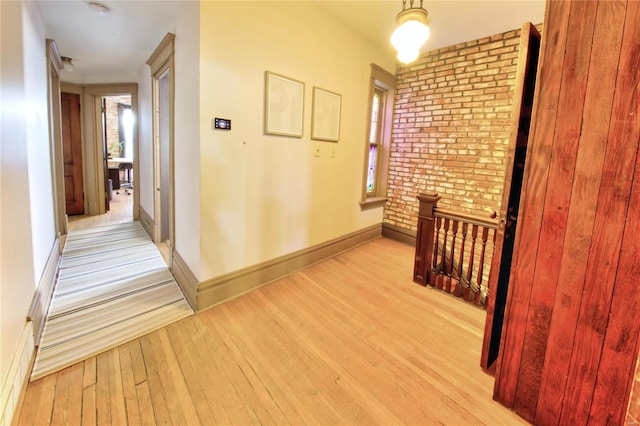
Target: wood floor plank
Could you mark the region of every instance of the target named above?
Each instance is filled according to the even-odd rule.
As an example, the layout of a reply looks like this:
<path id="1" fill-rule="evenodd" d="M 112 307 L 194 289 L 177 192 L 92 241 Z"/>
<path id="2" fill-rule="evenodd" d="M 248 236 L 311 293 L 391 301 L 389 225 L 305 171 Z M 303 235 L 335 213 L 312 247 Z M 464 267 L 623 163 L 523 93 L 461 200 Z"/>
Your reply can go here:
<path id="1" fill-rule="evenodd" d="M 351 375 L 360 375 L 358 368 L 368 369 L 370 365 L 364 364 L 364 368 L 361 363 L 357 365 L 351 364 L 347 366 L 340 357 L 333 357 L 330 352 L 317 350 L 317 354 L 336 371 L 335 384 L 351 394 L 355 401 L 360 401 L 360 411 L 365 411 L 360 416 L 370 416 L 374 421 L 365 423 L 369 424 L 377 422 L 384 424 L 402 424 L 401 420 L 397 417 L 384 405 L 372 395 L 368 387 L 362 385 L 356 380 L 350 379 Z M 336 349 L 341 351 L 340 346 L 329 343 L 327 339 L 315 328 L 309 328 L 309 333 L 300 333 L 301 338 L 306 346 L 317 348 L 318 341 L 322 342 L 321 347 L 327 350 Z M 290 324 L 294 324 L 302 319 L 302 316 L 294 315 L 296 316 L 285 316 L 283 320 Z M 271 302 L 271 299 L 263 295 L 265 302 Z M 309 326 L 312 321 L 303 321 Z"/>
<path id="2" fill-rule="evenodd" d="M 161 346 L 167 362 L 167 370 L 171 377 L 173 385 L 175 388 L 178 401 L 182 409 L 187 424 L 196 424 L 201 423 L 194 404 L 178 360 L 176 357 L 173 346 L 168 335 L 166 328 L 158 330 Z"/>
<path id="3" fill-rule="evenodd" d="M 40 400 L 44 381 L 44 378 L 39 380 L 29 383 L 26 390 L 22 405 L 20 409 L 18 420 L 18 424 L 23 425 L 31 425 L 35 424 L 35 417 Z"/>
<path id="4" fill-rule="evenodd" d="M 55 388 L 58 376 L 54 376 L 45 377 L 42 384 L 41 395 L 39 402 L 36 407 L 36 415 L 33 423 L 37 425 L 42 424 L 50 424 L 51 420 L 55 394 Z"/>
<path id="5" fill-rule="evenodd" d="M 122 388 L 124 401 L 126 412 L 127 424 L 130 426 L 140 425 L 141 423 L 140 413 L 138 405 L 135 380 L 131 357 L 130 344 L 128 343 L 119 347 L 120 364 L 122 372 Z"/>
<path id="6" fill-rule="evenodd" d="M 136 385 L 137 385 L 147 380 L 147 374 L 139 338 L 136 340 L 132 341 L 128 344 L 130 352 L 133 374 L 134 372 L 134 381 Z"/>
<path id="7" fill-rule="evenodd" d="M 105 425 L 112 424 L 111 414 L 109 372 L 109 351 L 96 356 L 96 381 L 95 388 L 96 424 L 101 425 Z"/>
<path id="8" fill-rule="evenodd" d="M 218 376 L 224 379 L 219 382 L 224 388 L 223 406 L 227 416 L 232 424 L 259 424 L 260 421 L 255 411 L 257 407 L 252 407 L 247 399 L 245 394 L 248 384 L 237 359 L 233 357 L 233 352 L 229 348 L 235 345 L 234 341 L 225 331 L 218 328 L 218 324 L 210 323 L 215 328 L 221 339 L 221 349 L 217 355 L 213 358 L 218 370 Z"/>
<path id="9" fill-rule="evenodd" d="M 136 394 L 140 415 L 141 421 L 143 425 L 164 424 L 168 424 L 165 422 L 158 421 L 156 415 L 154 411 L 148 384 L 148 382 L 146 381 L 136 385 Z"/>
<path id="10" fill-rule="evenodd" d="M 172 423 L 171 418 L 170 411 L 175 405 L 168 406 L 172 401 L 165 401 L 164 388 L 160 375 L 157 357 L 162 355 L 156 351 L 160 349 L 154 344 L 153 340 L 155 332 L 141 338 L 140 341 L 148 378 L 145 383 L 147 384 L 155 421 L 159 424 L 168 424 Z"/>
<path id="11" fill-rule="evenodd" d="M 84 367 L 84 363 L 78 363 L 68 368 L 70 369 L 69 379 L 69 384 L 67 410 L 67 424 L 72 425 L 80 425 L 82 420 L 83 389 L 82 385 L 83 381 Z"/>
<path id="12" fill-rule="evenodd" d="M 208 419 L 214 419 L 215 416 L 209 405 L 206 394 L 200 382 L 198 368 L 203 361 L 197 357 L 199 351 L 192 345 L 188 335 L 192 328 L 186 327 L 187 321 L 182 322 L 175 323 L 167 327 L 172 346 L 178 360 L 182 360 L 182 362 L 177 361 L 179 366 L 190 396 L 191 397 L 199 419 L 204 423 Z"/>
<path id="13" fill-rule="evenodd" d="M 96 385 L 94 384 L 87 387 L 83 388 L 82 405 L 82 426 L 93 426 L 97 425 L 97 417 L 96 394 Z"/>
<path id="14" fill-rule="evenodd" d="M 227 382 L 224 372 L 220 368 L 218 360 L 219 352 L 224 346 L 219 336 L 212 327 L 208 327 L 208 322 L 204 322 L 205 316 L 195 316 L 189 320 L 176 323 L 176 325 L 184 327 L 189 359 L 193 360 L 198 372 L 202 388 L 213 415 L 213 421 L 217 424 L 232 424 L 225 409 L 225 399 L 234 392 Z"/>
<path id="15" fill-rule="evenodd" d="M 88 387 L 95 384 L 97 379 L 96 374 L 96 363 L 97 357 L 92 357 L 84 361 L 84 370 L 83 374 L 82 383 L 83 388 Z"/>
<path id="16" fill-rule="evenodd" d="M 234 337 L 240 337 L 263 343 L 261 353 L 270 359 L 278 358 L 277 372 L 287 383 L 294 383 L 299 386 L 299 390 L 291 389 L 295 393 L 299 393 L 303 395 L 305 405 L 314 415 L 314 419 L 317 423 L 326 424 L 336 424 L 340 417 L 335 408 L 327 403 L 326 398 L 320 398 L 321 392 L 310 391 L 316 388 L 315 377 L 322 366 L 314 363 L 311 354 L 291 340 L 284 341 L 280 336 L 283 331 L 281 325 L 276 318 L 268 318 L 255 302 L 255 295 L 239 300 L 229 306 L 230 309 L 239 309 L 259 314 L 264 320 L 253 322 L 252 334 L 241 333 L 234 333 Z"/>
<path id="17" fill-rule="evenodd" d="M 513 413 L 492 401 L 492 379 L 478 368 L 485 312 L 450 296 L 412 283 L 413 248 L 389 240 L 378 239 L 228 302 L 154 332 L 83 362 L 83 375 L 68 375 L 68 389 L 82 388 L 82 424 L 201 424 L 205 425 L 298 424 L 400 425 L 525 424 Z M 50 413 L 55 403 L 55 381 L 61 372 L 29 384 L 20 418 L 33 425 L 37 415 L 27 415 L 26 407 L 49 406 Z"/>
<path id="18" fill-rule="evenodd" d="M 50 425 L 64 425 L 68 423 L 67 413 L 69 389 L 69 383 L 70 367 L 60 371 L 57 377 L 54 398 L 53 408 Z"/>
<path id="19" fill-rule="evenodd" d="M 112 424 L 126 424 L 127 415 L 124 401 L 124 397 L 122 381 L 122 372 L 120 363 L 119 348 L 117 347 L 108 352 L 109 356 L 109 395 L 111 402 L 110 406 L 111 410 L 111 418 Z"/>

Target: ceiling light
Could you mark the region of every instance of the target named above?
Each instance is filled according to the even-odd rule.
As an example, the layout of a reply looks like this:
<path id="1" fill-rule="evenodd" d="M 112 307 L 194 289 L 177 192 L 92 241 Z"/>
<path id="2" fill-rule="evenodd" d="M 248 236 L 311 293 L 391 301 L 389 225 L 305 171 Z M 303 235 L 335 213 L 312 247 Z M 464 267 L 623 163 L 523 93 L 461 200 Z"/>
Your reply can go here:
<path id="1" fill-rule="evenodd" d="M 407 0 L 402 0 L 403 8 L 396 18 L 398 26 L 391 37 L 391 43 L 398 52 L 398 60 L 403 63 L 407 64 L 415 60 L 419 56 L 421 47 L 429 37 L 430 31 L 427 22 L 428 13 L 423 7 L 423 0 L 420 0 L 420 5 L 414 7 L 414 0 L 410 0 L 409 7 L 406 7 Z"/>
<path id="2" fill-rule="evenodd" d="M 63 69 L 66 71 L 70 72 L 73 71 L 74 67 L 72 61 L 72 59 L 68 57 L 62 56 L 61 59 L 63 65 Z"/>
<path id="3" fill-rule="evenodd" d="M 88 7 L 93 11 L 99 14 L 103 15 L 108 14 L 110 10 L 108 7 L 101 3 L 97 2 L 90 2 L 89 4 L 88 2 Z"/>

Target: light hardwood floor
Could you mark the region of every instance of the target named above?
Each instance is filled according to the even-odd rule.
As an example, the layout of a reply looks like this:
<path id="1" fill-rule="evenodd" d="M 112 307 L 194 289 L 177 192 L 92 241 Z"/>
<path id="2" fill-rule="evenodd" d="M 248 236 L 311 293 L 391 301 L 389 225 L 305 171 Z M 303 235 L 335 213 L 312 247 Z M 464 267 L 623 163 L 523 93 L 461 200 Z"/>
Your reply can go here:
<path id="1" fill-rule="evenodd" d="M 484 312 L 453 297 L 412 283 L 413 248 L 381 238 L 260 288 L 248 294 L 181 321 L 30 384 L 17 417 L 19 425 L 68 424 L 75 425 L 112 424 L 116 425 L 155 424 L 306 424 L 397 425 L 526 424 L 522 419 L 492 400 L 493 378 L 480 371 L 479 364 Z"/>
<path id="2" fill-rule="evenodd" d="M 113 190 L 112 200 L 110 202 L 110 209 L 106 214 L 91 216 L 80 215 L 72 216 L 68 216 L 68 226 L 69 230 L 74 230 L 83 229 L 120 223 L 131 222 L 133 219 L 133 190 L 126 194 L 124 188 L 117 190 Z"/>

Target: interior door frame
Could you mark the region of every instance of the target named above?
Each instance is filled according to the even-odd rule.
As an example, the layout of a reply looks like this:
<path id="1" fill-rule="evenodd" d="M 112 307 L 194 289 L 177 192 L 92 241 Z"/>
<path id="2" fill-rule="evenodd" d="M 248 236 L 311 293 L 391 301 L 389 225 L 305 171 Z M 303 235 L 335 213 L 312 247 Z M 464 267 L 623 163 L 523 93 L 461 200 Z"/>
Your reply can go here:
<path id="1" fill-rule="evenodd" d="M 51 176 L 54 213 L 54 220 L 56 237 L 60 238 L 68 233 L 64 185 L 63 158 L 62 128 L 60 95 L 61 91 L 60 72 L 62 68 L 62 63 L 57 46 L 54 40 L 48 39 L 46 41 L 47 57 L 49 120 Z"/>
<path id="2" fill-rule="evenodd" d="M 88 207 L 88 214 L 94 215 L 107 213 L 104 198 L 106 194 L 104 162 L 105 160 L 102 118 L 102 97 L 130 95 L 132 112 L 136 119 L 133 134 L 133 206 L 132 217 L 133 221 L 139 220 L 139 181 L 138 177 L 139 169 L 139 159 L 138 136 L 139 132 L 138 119 L 138 83 L 118 83 L 114 84 L 84 85 L 83 103 L 89 107 L 83 109 L 83 121 L 87 130 L 85 138 L 83 162 L 91 166 L 85 167 L 86 196 Z"/>
<path id="3" fill-rule="evenodd" d="M 159 79 L 165 72 L 169 71 L 169 180 L 169 232 L 168 251 L 169 257 L 168 262 L 170 268 L 172 264 L 173 253 L 175 246 L 175 221 L 174 217 L 175 207 L 174 162 L 174 121 L 175 81 L 174 46 L 175 34 L 167 33 L 147 61 L 151 72 L 153 139 L 153 159 L 154 169 L 153 173 L 154 197 L 153 239 L 155 243 L 160 243 L 162 234 L 161 194 L 160 153 L 159 91 Z"/>

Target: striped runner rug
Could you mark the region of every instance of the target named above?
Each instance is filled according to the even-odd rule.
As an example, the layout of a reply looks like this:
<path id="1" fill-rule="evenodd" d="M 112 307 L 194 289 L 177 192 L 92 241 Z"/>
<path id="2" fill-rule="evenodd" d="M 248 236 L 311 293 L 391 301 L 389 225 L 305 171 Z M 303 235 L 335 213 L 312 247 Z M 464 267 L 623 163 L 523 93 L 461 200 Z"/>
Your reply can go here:
<path id="1" fill-rule="evenodd" d="M 83 230 L 70 231 L 61 256 L 59 273 L 30 380 L 37 379 L 134 339 L 193 314 L 192 310 L 156 247 L 138 221 Z"/>

